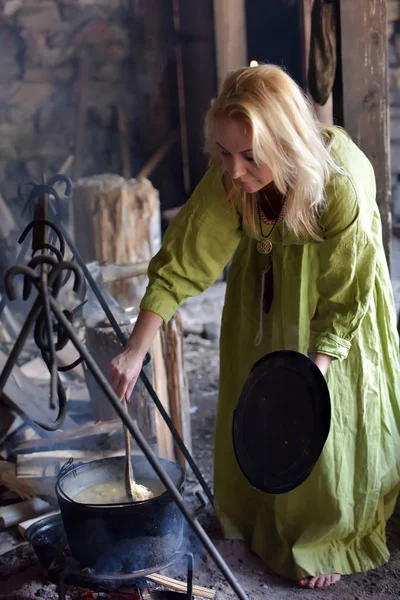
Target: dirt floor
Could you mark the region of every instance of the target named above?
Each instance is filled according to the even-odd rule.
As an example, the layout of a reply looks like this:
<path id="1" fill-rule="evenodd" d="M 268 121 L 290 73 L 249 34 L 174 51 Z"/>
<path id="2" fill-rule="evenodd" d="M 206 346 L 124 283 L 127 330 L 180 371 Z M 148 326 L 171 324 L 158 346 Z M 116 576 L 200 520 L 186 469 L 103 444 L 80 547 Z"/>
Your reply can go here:
<path id="1" fill-rule="evenodd" d="M 397 600 L 400 595 L 400 505 L 389 526 L 389 538 L 391 557 L 389 564 L 375 571 L 345 578 L 336 586 L 329 589 L 312 591 L 298 589 L 293 584 L 267 572 L 262 562 L 240 542 L 225 541 L 221 538 L 216 521 L 210 511 L 201 516 L 201 523 L 206 527 L 216 546 L 227 562 L 251 600 L 269 599 L 284 600 L 308 598 L 330 600 L 366 600 L 370 599 Z M 224 290 L 224 284 L 217 284 L 203 296 L 188 303 L 182 312 L 186 330 L 194 332 L 186 336 L 185 345 L 186 366 L 191 396 L 193 452 L 202 473 L 208 483 L 212 486 L 213 468 L 213 434 L 217 401 L 218 379 L 218 344 L 216 340 Z M 39 597 L 51 600 L 57 597 L 55 586 L 49 585 L 44 572 L 37 563 L 30 547 L 25 545 L 0 556 L 0 600 L 34 600 Z M 194 583 L 218 590 L 216 600 L 229 600 L 236 597 L 212 560 L 206 553 L 193 534 L 189 534 L 191 549 L 195 556 Z M 164 574 L 184 579 L 184 569 L 174 566 Z M 69 600 L 76 600 L 82 597 L 82 589 L 68 588 Z M 189 473 L 187 490 L 188 502 L 192 504 L 191 495 L 196 483 Z"/>

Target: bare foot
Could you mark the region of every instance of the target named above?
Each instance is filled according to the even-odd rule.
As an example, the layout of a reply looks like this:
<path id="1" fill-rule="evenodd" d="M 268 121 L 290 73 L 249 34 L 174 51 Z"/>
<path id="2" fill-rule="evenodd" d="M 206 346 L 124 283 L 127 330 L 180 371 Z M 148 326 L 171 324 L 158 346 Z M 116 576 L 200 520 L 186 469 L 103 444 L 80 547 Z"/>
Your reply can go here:
<path id="1" fill-rule="evenodd" d="M 300 586 L 310 589 L 328 587 L 335 584 L 339 582 L 342 576 L 338 574 L 332 574 L 330 575 L 323 575 L 312 577 L 305 578 L 299 581 Z"/>

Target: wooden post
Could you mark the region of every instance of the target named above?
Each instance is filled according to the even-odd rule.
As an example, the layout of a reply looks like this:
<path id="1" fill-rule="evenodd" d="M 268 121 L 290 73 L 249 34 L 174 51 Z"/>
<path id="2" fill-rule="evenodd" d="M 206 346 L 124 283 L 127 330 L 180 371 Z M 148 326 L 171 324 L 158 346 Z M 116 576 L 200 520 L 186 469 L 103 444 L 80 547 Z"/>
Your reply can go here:
<path id="1" fill-rule="evenodd" d="M 386 25 L 386 0 L 376 0 L 369 2 L 362 0 L 340 0 L 340 18 L 343 98 L 343 125 L 354 141 L 369 158 L 374 168 L 377 185 L 377 200 L 382 220 L 384 246 L 389 266 L 391 251 L 390 172 L 389 155 L 388 108 L 388 71 Z"/>
<path id="2" fill-rule="evenodd" d="M 178 312 L 166 325 L 163 325 L 161 332 L 163 351 L 165 359 L 170 415 L 175 426 L 189 451 L 191 451 L 191 432 L 190 409 L 190 401 L 188 384 L 185 372 L 183 340 L 184 339 L 182 322 Z M 185 468 L 186 462 L 181 452 L 176 447 L 175 454 L 182 467 Z"/>
<path id="3" fill-rule="evenodd" d="M 246 66 L 248 63 L 246 37 L 245 4 L 245 0 L 229 0 L 229 6 L 228 8 L 226 0 L 214 0 L 214 26 L 217 64 L 218 86 L 219 90 L 228 72 L 235 69 Z"/>

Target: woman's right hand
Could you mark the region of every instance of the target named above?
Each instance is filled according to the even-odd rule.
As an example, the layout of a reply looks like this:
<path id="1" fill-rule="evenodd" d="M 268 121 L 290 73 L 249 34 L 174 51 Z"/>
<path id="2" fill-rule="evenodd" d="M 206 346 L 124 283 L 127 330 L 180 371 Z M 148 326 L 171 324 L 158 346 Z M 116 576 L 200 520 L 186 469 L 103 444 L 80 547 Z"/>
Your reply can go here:
<path id="1" fill-rule="evenodd" d="M 140 310 L 137 321 L 130 338 L 125 349 L 114 358 L 110 363 L 109 376 L 111 385 L 121 401 L 125 398 L 129 402 L 132 393 L 142 368 L 143 362 L 163 321 L 160 316 L 150 311 L 144 310 Z"/>
<path id="2" fill-rule="evenodd" d="M 144 358 L 128 346 L 121 353 L 114 357 L 110 364 L 110 383 L 119 399 L 123 401 L 124 397 L 129 402 L 131 396 L 135 385 L 141 371 Z"/>

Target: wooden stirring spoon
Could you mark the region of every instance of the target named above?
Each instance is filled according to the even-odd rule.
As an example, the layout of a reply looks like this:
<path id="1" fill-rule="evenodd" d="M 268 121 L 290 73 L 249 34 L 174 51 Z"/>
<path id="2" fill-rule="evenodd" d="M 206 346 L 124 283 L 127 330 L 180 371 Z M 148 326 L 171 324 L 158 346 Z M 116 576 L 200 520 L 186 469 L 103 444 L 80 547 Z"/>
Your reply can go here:
<path id="1" fill-rule="evenodd" d="M 135 484 L 133 471 L 132 464 L 131 451 L 130 432 L 124 424 L 123 428 L 124 430 L 125 452 L 125 472 L 124 476 L 125 482 L 125 491 L 127 496 L 130 500 L 134 500 L 134 484 Z M 128 404 L 125 397 L 123 403 L 125 410 L 128 414 Z"/>
<path id="2" fill-rule="evenodd" d="M 125 487 L 125 491 L 128 498 L 133 501 L 140 501 L 149 499 L 153 497 L 153 493 L 146 487 L 135 482 L 134 474 L 132 465 L 131 448 L 131 443 L 130 432 L 124 424 L 123 428 L 124 430 L 125 452 L 125 471 L 124 475 Z M 123 406 L 128 414 L 128 404 L 125 397 L 123 400 Z"/>

